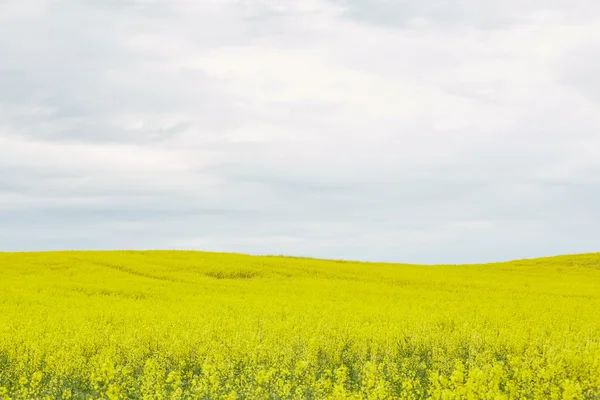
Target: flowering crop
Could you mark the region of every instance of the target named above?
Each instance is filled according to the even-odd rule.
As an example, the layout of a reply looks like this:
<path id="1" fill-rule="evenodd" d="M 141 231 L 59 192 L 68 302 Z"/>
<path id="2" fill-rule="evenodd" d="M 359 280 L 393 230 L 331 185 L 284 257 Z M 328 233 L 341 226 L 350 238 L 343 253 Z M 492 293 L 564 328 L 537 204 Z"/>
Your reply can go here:
<path id="1" fill-rule="evenodd" d="M 0 253 L 0 399 L 411 399 L 600 399 L 600 253 L 481 265 L 427 266 L 313 260 L 309 259 L 175 251 L 117 252 Z"/>

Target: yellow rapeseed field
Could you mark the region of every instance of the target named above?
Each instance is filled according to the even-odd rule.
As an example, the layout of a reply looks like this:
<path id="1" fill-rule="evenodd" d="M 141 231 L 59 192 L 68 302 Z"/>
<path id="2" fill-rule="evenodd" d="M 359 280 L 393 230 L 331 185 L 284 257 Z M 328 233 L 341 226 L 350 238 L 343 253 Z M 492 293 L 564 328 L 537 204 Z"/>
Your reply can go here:
<path id="1" fill-rule="evenodd" d="M 600 399 L 600 253 L 493 264 L 456 266 L 424 266 L 313 260 L 308 259 L 175 251 L 0 253 L 0 399 L 357 399 Z"/>

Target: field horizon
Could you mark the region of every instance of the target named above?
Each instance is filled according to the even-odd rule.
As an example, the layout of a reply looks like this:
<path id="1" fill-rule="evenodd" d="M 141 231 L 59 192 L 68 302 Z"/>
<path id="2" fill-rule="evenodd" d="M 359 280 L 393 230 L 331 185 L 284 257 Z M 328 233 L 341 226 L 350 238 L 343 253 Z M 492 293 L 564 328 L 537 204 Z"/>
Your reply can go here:
<path id="1" fill-rule="evenodd" d="M 600 252 L 477 264 L 406 264 L 178 250 L 74 251 L 0 252 L 0 399 L 266 399 L 516 399 L 600 399 Z"/>
<path id="2" fill-rule="evenodd" d="M 159 252 L 188 253 L 238 256 L 295 259 L 332 262 L 339 262 L 365 264 L 382 264 L 397 265 L 420 266 L 467 266 L 486 265 L 539 260 L 541 261 L 566 257 L 600 256 L 600 252 L 562 253 L 530 257 L 504 259 L 500 260 L 491 260 L 483 262 L 436 263 L 426 263 L 404 262 L 400 260 L 394 261 L 384 261 L 344 258 L 335 258 L 311 256 L 306 256 L 290 254 L 262 253 L 249 253 L 230 251 L 218 251 L 190 249 L 163 249 L 159 248 L 137 249 L 133 248 L 115 249 L 63 249 L 41 250 L 20 250 L 16 251 L 0 250 L 0 254 L 46 254 L 69 253 L 108 253 L 123 252 L 134 253 L 138 252 L 143 253 Z"/>

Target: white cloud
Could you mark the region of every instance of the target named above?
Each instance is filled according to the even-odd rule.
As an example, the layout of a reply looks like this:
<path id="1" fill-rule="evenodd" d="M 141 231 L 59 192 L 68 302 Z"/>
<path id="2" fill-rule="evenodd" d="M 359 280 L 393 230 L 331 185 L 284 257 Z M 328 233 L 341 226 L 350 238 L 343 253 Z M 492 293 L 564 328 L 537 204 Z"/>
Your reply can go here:
<path id="1" fill-rule="evenodd" d="M 408 261 L 477 261 L 592 250 L 600 238 L 588 221 L 600 218 L 599 111 L 600 88 L 595 78 L 600 20 L 583 9 L 596 3 L 579 0 L 574 2 L 410 1 L 210 1 L 92 2 L 8 0 L 0 4 L 0 92 L 0 210 L 2 249 L 130 247 L 195 247 L 220 250 Z"/>

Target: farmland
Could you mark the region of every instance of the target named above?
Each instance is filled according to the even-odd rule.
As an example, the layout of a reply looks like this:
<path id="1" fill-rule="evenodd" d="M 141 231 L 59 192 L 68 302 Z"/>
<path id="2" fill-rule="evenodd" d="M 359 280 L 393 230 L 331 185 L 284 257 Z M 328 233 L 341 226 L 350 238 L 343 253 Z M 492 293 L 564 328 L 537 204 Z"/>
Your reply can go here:
<path id="1" fill-rule="evenodd" d="M 48 398 L 225 399 L 344 399 L 428 398 L 437 399 L 600 399 L 600 254 L 577 255 L 480 265 L 450 265 L 428 266 L 314 260 L 310 259 L 177 251 L 116 251 L 92 252 L 0 253 L 0 399 Z"/>

